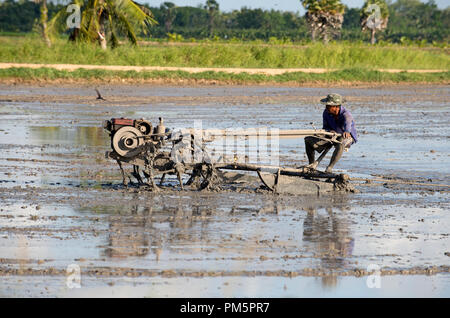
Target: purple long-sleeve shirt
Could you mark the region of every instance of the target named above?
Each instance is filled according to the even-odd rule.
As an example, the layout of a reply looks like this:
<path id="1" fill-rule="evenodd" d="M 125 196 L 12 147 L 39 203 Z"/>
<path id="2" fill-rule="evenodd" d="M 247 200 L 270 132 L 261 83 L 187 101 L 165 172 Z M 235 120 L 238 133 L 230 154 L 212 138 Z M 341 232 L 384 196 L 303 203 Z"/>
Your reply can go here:
<path id="1" fill-rule="evenodd" d="M 346 110 L 344 106 L 341 105 L 339 115 L 336 121 L 333 115 L 332 115 L 325 109 L 323 113 L 323 129 L 328 131 L 332 130 L 339 133 L 349 132 L 353 138 L 355 143 L 357 142 L 357 134 L 354 121 L 350 111 Z"/>

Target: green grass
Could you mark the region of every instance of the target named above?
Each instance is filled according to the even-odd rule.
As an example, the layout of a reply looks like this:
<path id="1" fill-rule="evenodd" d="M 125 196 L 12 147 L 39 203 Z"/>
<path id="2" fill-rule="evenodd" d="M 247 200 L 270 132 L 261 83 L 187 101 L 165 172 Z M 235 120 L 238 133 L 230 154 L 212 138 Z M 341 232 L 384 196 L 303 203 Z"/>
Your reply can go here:
<path id="1" fill-rule="evenodd" d="M 174 80 L 180 79 L 203 80 L 214 80 L 226 82 L 241 83 L 286 83 L 290 82 L 301 83 L 321 82 L 330 83 L 336 83 L 344 81 L 355 82 L 360 82 L 383 83 L 387 82 L 400 83 L 415 83 L 424 82 L 437 83 L 448 82 L 450 79 L 450 72 L 430 73 L 389 73 L 357 68 L 345 69 L 337 71 L 319 74 L 298 72 L 272 76 L 256 74 L 240 73 L 242 74 L 232 74 L 221 72 L 211 72 L 191 73 L 180 71 L 155 71 L 147 72 L 125 71 L 93 70 L 79 69 L 73 72 L 56 70 L 51 68 L 41 68 L 37 69 L 23 68 L 10 68 L 8 69 L 0 69 L 0 79 L 17 78 L 28 80 L 50 80 L 65 79 L 100 80 L 104 81 L 109 80 L 122 79 L 134 81 L 139 80 L 159 79 Z"/>
<path id="2" fill-rule="evenodd" d="M 57 39 L 51 49 L 47 48 L 39 37 L 33 36 L 13 37 L 4 35 L 0 40 L 0 62 L 33 63 L 53 63 L 113 65 L 160 66 L 211 67 L 275 68 L 328 68 L 345 69 L 349 68 L 382 69 L 388 68 L 403 69 L 435 69 L 450 70 L 450 56 L 446 49 L 395 45 L 380 45 L 372 46 L 367 44 L 335 43 L 324 45 L 320 43 L 307 45 L 276 45 L 252 43 L 195 43 L 191 45 L 181 44 L 156 44 L 137 47 L 123 45 L 115 49 L 101 50 L 97 44 L 78 44 L 70 43 L 63 39 Z"/>

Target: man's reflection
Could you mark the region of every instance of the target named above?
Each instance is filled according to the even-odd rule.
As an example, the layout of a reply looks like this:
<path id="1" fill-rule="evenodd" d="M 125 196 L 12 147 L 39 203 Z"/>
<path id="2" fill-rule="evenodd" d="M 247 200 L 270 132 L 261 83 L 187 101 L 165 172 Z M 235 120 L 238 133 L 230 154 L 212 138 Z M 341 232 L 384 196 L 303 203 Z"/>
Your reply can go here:
<path id="1" fill-rule="evenodd" d="M 331 271 L 342 270 L 345 266 L 346 262 L 346 258 L 350 257 L 353 251 L 354 241 L 349 230 L 349 225 L 347 220 L 341 215 L 337 215 L 333 212 L 332 207 L 326 207 L 322 212 L 314 206 L 306 208 L 307 214 L 304 223 L 303 240 L 306 242 L 311 242 L 315 254 L 320 260 L 321 267 L 326 271 Z M 337 285 L 337 275 L 331 276 L 323 276 L 322 281 L 323 285 L 331 287 Z"/>

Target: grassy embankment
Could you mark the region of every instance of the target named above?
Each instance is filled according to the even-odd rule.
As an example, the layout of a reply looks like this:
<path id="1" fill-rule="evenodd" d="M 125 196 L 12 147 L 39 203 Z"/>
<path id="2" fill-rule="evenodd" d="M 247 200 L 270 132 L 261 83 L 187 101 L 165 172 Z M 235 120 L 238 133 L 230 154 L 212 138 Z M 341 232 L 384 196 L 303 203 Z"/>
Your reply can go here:
<path id="1" fill-rule="evenodd" d="M 325 45 L 319 43 L 306 46 L 292 45 L 263 45 L 252 43 L 247 43 L 228 45 L 224 43 L 203 43 L 191 45 L 162 44 L 134 47 L 123 45 L 113 50 L 102 51 L 97 45 L 69 43 L 65 40 L 57 40 L 51 48 L 47 48 L 39 38 L 28 36 L 23 37 L 0 37 L 0 62 L 30 63 L 73 64 L 153 66 L 211 67 L 254 68 L 330 68 L 338 71 L 317 74 L 298 72 L 279 75 L 251 75 L 246 73 L 232 74 L 217 72 L 190 73 L 178 71 L 147 71 L 143 72 L 94 70 L 60 71 L 52 69 L 27 69 L 17 68 L 0 70 L 0 78 L 45 79 L 113 79 L 117 78 L 130 79 L 197 79 L 229 81 L 240 83 L 249 82 L 333 82 L 346 81 L 369 82 L 448 82 L 450 78 L 450 56 L 446 49 L 395 45 L 379 46 L 345 43 L 340 43 Z M 424 69 L 445 70 L 438 73 L 391 73 L 376 71 L 379 69 Z"/>

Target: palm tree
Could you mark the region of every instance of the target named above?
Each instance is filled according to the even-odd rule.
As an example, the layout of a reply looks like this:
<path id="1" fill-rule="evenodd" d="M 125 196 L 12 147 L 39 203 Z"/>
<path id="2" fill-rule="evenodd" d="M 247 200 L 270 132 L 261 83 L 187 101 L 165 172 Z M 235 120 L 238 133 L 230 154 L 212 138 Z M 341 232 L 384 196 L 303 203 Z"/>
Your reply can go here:
<path id="1" fill-rule="evenodd" d="M 338 0 L 300 0 L 303 6 L 307 11 L 306 18 L 310 28 L 313 42 L 318 37 L 322 38 L 325 43 L 328 43 L 330 37 L 338 36 L 342 27 L 344 10 L 344 5 Z"/>
<path id="2" fill-rule="evenodd" d="M 207 0 L 205 5 L 204 8 L 207 11 L 208 15 L 208 30 L 209 36 L 212 36 L 213 32 L 215 19 L 217 14 L 219 10 L 219 4 L 214 0 Z"/>
<path id="3" fill-rule="evenodd" d="M 360 15 L 360 22 L 362 31 L 366 31 L 370 30 L 371 34 L 371 44 L 375 44 L 375 35 L 376 31 L 380 30 L 384 30 L 387 26 L 389 17 L 389 12 L 387 4 L 384 0 L 366 0 L 361 10 Z"/>
<path id="4" fill-rule="evenodd" d="M 176 16 L 175 12 L 176 6 L 174 3 L 170 2 L 165 2 L 161 4 L 160 8 L 163 16 L 165 29 L 166 33 L 169 33 L 171 30 L 174 19 L 175 21 Z"/>
<path id="5" fill-rule="evenodd" d="M 35 0 L 36 4 L 40 3 L 40 25 L 39 29 L 42 34 L 44 41 L 48 47 L 51 47 L 51 41 L 48 33 L 48 29 L 47 25 L 48 21 L 48 17 L 47 0 Z"/>
<path id="6" fill-rule="evenodd" d="M 112 47 L 116 47 L 119 43 L 118 38 L 119 34 L 124 34 L 132 44 L 137 45 L 137 32 L 140 31 L 146 34 L 151 25 L 157 24 L 150 10 L 143 6 L 132 0 L 74 0 L 72 4 L 79 5 L 81 14 L 79 27 L 76 27 L 71 30 L 70 40 L 90 42 L 94 42 L 98 41 L 102 48 L 106 49 L 108 39 Z M 54 33 L 67 30 L 67 22 L 70 15 L 64 8 L 52 18 L 49 24 L 49 30 Z"/>

